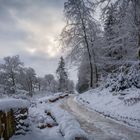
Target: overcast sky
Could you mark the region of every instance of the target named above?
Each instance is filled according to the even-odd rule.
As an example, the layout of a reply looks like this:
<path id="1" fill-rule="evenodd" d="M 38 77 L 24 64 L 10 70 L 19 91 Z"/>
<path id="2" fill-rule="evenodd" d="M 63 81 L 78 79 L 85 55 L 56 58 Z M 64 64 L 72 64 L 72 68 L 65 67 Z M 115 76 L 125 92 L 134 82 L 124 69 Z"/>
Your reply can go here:
<path id="1" fill-rule="evenodd" d="M 56 41 L 61 31 L 65 24 L 63 14 L 63 9 L 64 1 L 66 0 L 0 0 L 0 59 L 2 60 L 3 57 L 10 55 L 10 56 L 19 54 L 21 59 L 25 64 L 25 66 L 30 66 L 32 67 L 36 70 L 37 74 L 42 75 L 49 73 L 54 73 L 56 69 L 58 61 L 58 59 L 61 55 L 59 47 L 58 42 Z"/>

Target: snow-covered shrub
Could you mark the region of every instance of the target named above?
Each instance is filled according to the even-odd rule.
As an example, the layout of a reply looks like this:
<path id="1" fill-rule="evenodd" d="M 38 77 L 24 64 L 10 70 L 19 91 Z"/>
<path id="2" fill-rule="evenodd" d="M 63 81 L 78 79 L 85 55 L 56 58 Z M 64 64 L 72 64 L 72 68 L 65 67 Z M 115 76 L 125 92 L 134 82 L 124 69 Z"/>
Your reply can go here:
<path id="1" fill-rule="evenodd" d="M 125 98 L 124 103 L 129 106 L 134 104 L 140 101 L 140 96 L 139 98 L 134 98 L 126 99 Z"/>
<path id="2" fill-rule="evenodd" d="M 123 100 L 125 105 L 126 105 L 130 106 L 135 104 L 139 102 L 140 102 L 140 93 L 138 92 L 139 93 L 134 93 L 130 94 L 123 98 L 125 99 Z"/>
<path id="3" fill-rule="evenodd" d="M 133 86 L 137 88 L 140 88 L 140 63 L 136 64 L 132 66 L 131 67 L 128 72 L 127 76 L 129 83 L 129 85 Z"/>
<path id="4" fill-rule="evenodd" d="M 29 131 L 29 127 L 28 112 L 28 108 L 22 108 L 24 109 L 19 109 L 14 112 L 15 122 L 16 127 L 15 130 L 15 135 L 24 135 Z"/>
<path id="5" fill-rule="evenodd" d="M 135 64 L 131 66 L 124 66 L 119 68 L 118 72 L 110 74 L 107 79 L 105 86 L 107 89 L 109 86 L 110 90 L 111 91 L 116 91 L 116 92 L 124 90 L 128 88 L 134 87 L 139 88 L 140 88 L 140 64 L 138 63 L 136 64 Z"/>

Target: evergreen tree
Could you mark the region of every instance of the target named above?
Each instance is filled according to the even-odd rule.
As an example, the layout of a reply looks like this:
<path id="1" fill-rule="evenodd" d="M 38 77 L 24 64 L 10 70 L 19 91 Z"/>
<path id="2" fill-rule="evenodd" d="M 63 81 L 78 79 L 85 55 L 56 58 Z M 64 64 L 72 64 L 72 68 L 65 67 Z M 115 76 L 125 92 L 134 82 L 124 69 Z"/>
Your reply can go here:
<path id="1" fill-rule="evenodd" d="M 58 90 L 61 92 L 66 91 L 68 87 L 68 77 L 65 66 L 65 62 L 62 56 L 60 59 L 60 63 L 59 61 L 58 67 L 56 71 L 57 76 L 58 80 Z"/>
<path id="2" fill-rule="evenodd" d="M 112 5 L 109 7 L 108 8 L 106 12 L 104 24 L 105 37 L 108 42 L 108 45 L 111 45 L 112 41 L 115 37 L 116 33 L 115 32 L 114 26 L 116 25 L 117 21 L 116 16 L 116 12 L 117 12 L 113 5 Z"/>

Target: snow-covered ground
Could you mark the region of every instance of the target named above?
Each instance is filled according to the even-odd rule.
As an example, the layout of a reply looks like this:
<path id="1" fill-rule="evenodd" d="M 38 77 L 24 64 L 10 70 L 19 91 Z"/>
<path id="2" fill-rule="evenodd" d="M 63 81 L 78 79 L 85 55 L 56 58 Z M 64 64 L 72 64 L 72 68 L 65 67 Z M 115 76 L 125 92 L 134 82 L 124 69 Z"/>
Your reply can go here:
<path id="1" fill-rule="evenodd" d="M 30 131 L 25 134 L 27 135 L 14 135 L 10 140 L 41 140 L 63 140 L 64 138 L 59 131 L 59 127 L 53 119 L 45 113 L 46 108 L 48 107 L 48 103 L 47 102 L 43 102 L 44 101 L 48 99 L 54 97 L 52 96 L 46 96 L 42 97 L 44 94 L 42 96 L 38 95 L 37 95 L 30 99 L 31 103 L 31 106 L 29 108 L 29 115 L 28 120 L 29 118 Z M 42 102 L 41 104 L 40 101 L 42 101 Z M 49 125 L 50 127 L 47 126 Z"/>
<path id="2" fill-rule="evenodd" d="M 118 93 L 112 93 L 107 89 L 95 89 L 85 92 L 87 93 L 81 94 L 75 98 L 76 101 L 81 103 L 93 110 L 94 110 L 108 117 L 110 117 L 116 120 L 124 122 L 124 123 L 132 126 L 139 129 L 140 127 L 140 90 L 136 89 L 131 89 Z"/>
<path id="3" fill-rule="evenodd" d="M 75 140 L 75 138 L 81 138 L 79 137 L 85 138 L 82 140 L 88 140 L 88 136 L 84 130 L 82 130 L 78 121 L 76 121 L 75 117 L 68 112 L 61 108 L 61 106 L 66 99 L 64 97 L 63 99 L 62 93 L 57 93 L 59 94 L 40 97 L 40 99 L 38 95 L 29 100 L 31 101 L 31 105 L 29 108 L 29 117 L 30 131 L 25 134 L 27 135 L 20 135 L 14 136 L 9 140 L 28 140 L 26 139 L 35 140 Z M 54 100 L 58 98 L 59 97 L 61 98 L 54 102 L 51 102 L 51 100 Z"/>
<path id="4" fill-rule="evenodd" d="M 47 115 L 46 110 L 48 107 L 49 106 L 48 99 L 54 97 L 52 96 L 44 96 L 44 97 L 36 99 L 35 102 L 33 99 L 32 104 L 32 105 L 29 109 L 29 117 L 31 124 L 32 128 L 31 129 L 32 132 L 25 137 L 33 139 L 32 138 L 34 139 L 32 140 L 40 140 L 38 139 L 45 140 L 54 140 L 59 139 L 57 140 L 62 140 L 64 139 L 60 132 L 59 131 L 59 127 L 55 121 L 49 116 Z M 23 140 L 27 138 L 23 137 Z M 47 126 L 50 125 L 50 127 Z M 21 139 L 21 137 L 18 138 Z"/>
<path id="5" fill-rule="evenodd" d="M 90 109 L 86 106 L 85 105 L 75 101 L 74 97 L 70 97 L 65 103 L 63 106 L 63 107 L 74 115 L 75 115 L 76 119 L 80 122 L 82 129 L 83 129 L 95 140 L 139 140 L 140 136 L 140 133 L 134 130 L 133 128 L 123 124 L 119 122 L 109 118 L 95 111 Z"/>
<path id="6" fill-rule="evenodd" d="M 19 99 L 12 98 L 0 99 L 0 107 L 5 110 L 16 107 L 29 107 L 29 131 L 24 135 L 15 135 L 9 139 L 12 140 L 28 140 L 26 139 L 35 140 L 74 140 L 81 137 L 85 140 L 93 140 L 93 138 L 100 140 L 106 140 L 110 139 L 117 140 L 139 140 L 140 116 L 140 104 L 139 99 L 140 95 L 139 90 L 134 89 L 129 90 L 119 93 L 110 93 L 108 89 L 94 89 L 82 94 L 78 94 L 71 96 L 67 97 L 67 94 L 58 93 L 54 95 L 47 95 L 43 94 L 44 97 L 40 94 L 35 95 L 34 97 L 27 100 L 18 98 Z M 119 121 L 115 122 L 103 116 L 104 115 Z M 131 128 L 121 124 L 123 122 L 132 126 Z M 131 129 L 135 127 L 135 131 Z M 28 106 L 30 101 L 30 107 Z"/>
<path id="7" fill-rule="evenodd" d="M 30 105 L 29 101 L 20 99 L 8 98 L 4 98 L 0 99 L 0 110 L 3 111 L 7 111 L 11 109 L 26 108 L 28 108 Z"/>
<path id="8" fill-rule="evenodd" d="M 75 118 L 75 117 L 65 110 L 61 108 L 62 103 L 60 104 L 61 103 L 49 106 L 49 108 L 47 110 L 52 113 L 52 114 L 55 118 L 59 125 L 60 129 L 61 132 L 65 139 L 66 140 L 75 140 L 77 138 L 83 138 L 84 140 L 88 140 L 88 136 L 81 128 L 79 123 Z"/>

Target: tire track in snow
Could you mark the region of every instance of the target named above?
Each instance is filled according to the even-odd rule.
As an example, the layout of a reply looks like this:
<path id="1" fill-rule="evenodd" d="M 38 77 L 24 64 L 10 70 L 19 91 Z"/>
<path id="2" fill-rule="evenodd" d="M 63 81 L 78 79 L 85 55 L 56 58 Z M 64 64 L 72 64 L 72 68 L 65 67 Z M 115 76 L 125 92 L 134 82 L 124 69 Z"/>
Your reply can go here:
<path id="1" fill-rule="evenodd" d="M 117 122 L 112 120 L 108 118 L 103 117 L 103 116 L 98 113 L 94 111 L 90 111 L 88 108 L 83 105 L 74 101 L 74 97 L 69 97 L 64 103 L 61 107 L 74 115 L 81 125 L 81 128 L 90 135 L 94 137 L 95 139 L 96 140 L 139 140 L 140 138 L 140 133 L 134 131 L 130 128 Z"/>

